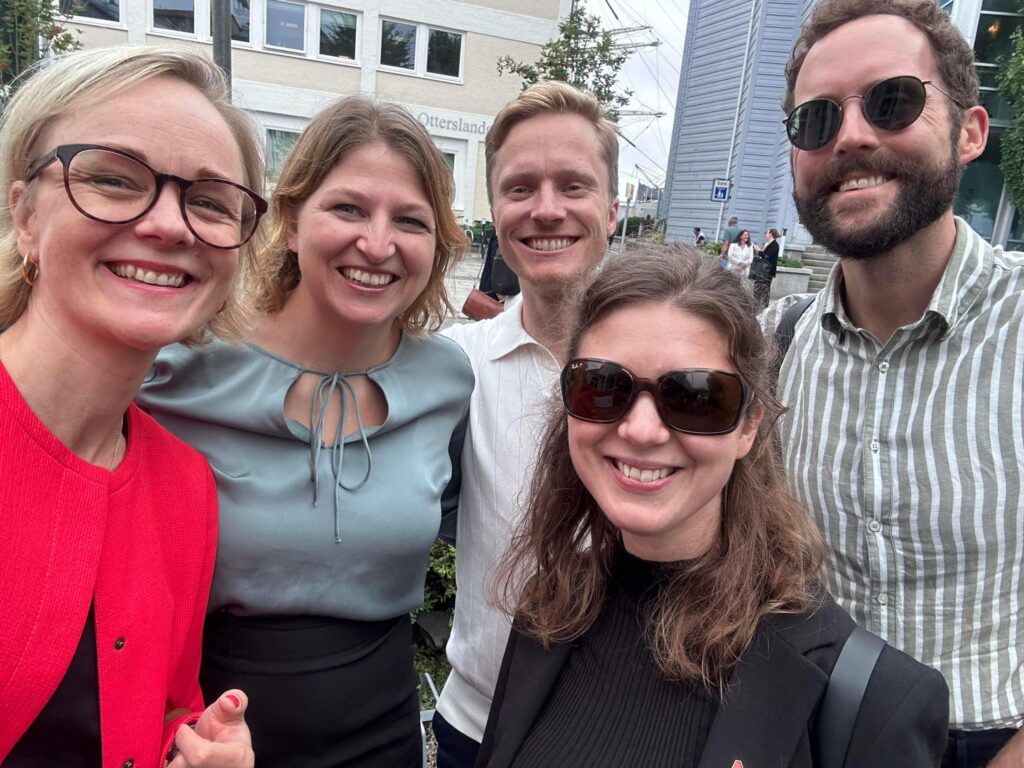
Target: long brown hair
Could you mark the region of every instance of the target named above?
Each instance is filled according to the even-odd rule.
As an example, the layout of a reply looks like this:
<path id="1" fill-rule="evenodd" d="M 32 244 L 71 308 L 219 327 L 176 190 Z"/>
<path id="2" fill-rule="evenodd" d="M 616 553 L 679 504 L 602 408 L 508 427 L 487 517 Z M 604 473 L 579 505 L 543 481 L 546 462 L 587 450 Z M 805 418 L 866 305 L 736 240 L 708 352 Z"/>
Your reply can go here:
<path id="1" fill-rule="evenodd" d="M 445 289 L 445 278 L 463 253 L 468 241 L 451 208 L 454 197 L 454 179 L 442 155 L 423 126 L 402 106 L 373 100 L 364 96 L 350 96 L 333 103 L 314 117 L 287 156 L 271 201 L 270 231 L 254 286 L 255 304 L 260 312 L 271 313 L 279 311 L 301 278 L 297 254 L 288 247 L 288 227 L 291 218 L 349 152 L 363 145 L 380 142 L 407 160 L 416 169 L 432 209 L 436 225 L 436 240 L 433 264 L 427 286 L 398 320 L 404 331 L 419 336 L 438 329 L 446 316 L 455 312 Z"/>
<path id="2" fill-rule="evenodd" d="M 757 324 L 755 303 L 734 275 L 688 248 L 663 248 L 613 260 L 583 293 L 569 339 L 568 360 L 576 356 L 582 338 L 597 321 L 617 309 L 643 303 L 665 303 L 711 323 L 728 339 L 731 362 L 755 395 L 751 407 L 766 410 L 751 451 L 737 462 L 724 490 L 719 536 L 708 552 L 684 565 L 668 566 L 668 576 L 648 619 L 648 641 L 664 676 L 680 682 L 699 681 L 710 688 L 723 688 L 736 662 L 751 643 L 759 620 L 769 613 L 802 611 L 814 604 L 823 556 L 822 540 L 808 514 L 785 488 L 777 454 L 772 448 L 772 428 L 784 409 L 772 394 L 769 381 L 772 350 Z M 559 410 L 547 423 L 524 521 L 504 558 L 497 580 L 498 599 L 507 610 L 512 609 L 522 630 L 547 646 L 580 638 L 594 623 L 601 611 L 620 540 L 618 530 L 610 523 L 579 478 L 569 457 L 567 416 Z"/>

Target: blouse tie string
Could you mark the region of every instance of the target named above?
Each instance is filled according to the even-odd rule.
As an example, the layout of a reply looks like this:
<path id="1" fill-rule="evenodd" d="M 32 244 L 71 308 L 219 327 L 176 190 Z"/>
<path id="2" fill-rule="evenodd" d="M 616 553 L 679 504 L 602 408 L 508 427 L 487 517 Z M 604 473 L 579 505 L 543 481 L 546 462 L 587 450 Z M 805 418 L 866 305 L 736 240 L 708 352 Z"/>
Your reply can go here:
<path id="1" fill-rule="evenodd" d="M 327 406 L 337 392 L 341 402 L 341 413 L 331 446 L 331 464 L 334 475 L 334 515 L 335 543 L 341 543 L 341 501 L 342 491 L 354 491 L 364 486 L 369 479 L 372 467 L 372 457 L 358 401 L 353 386 L 342 373 L 323 374 L 317 385 L 311 404 L 310 416 L 311 480 L 313 487 L 313 505 L 317 505 L 319 485 L 319 457 L 324 443 L 323 434 Z M 357 484 L 350 486 L 345 484 L 342 478 L 344 455 L 344 428 L 350 399 L 357 422 L 359 436 L 366 455 L 367 467 L 363 477 Z"/>

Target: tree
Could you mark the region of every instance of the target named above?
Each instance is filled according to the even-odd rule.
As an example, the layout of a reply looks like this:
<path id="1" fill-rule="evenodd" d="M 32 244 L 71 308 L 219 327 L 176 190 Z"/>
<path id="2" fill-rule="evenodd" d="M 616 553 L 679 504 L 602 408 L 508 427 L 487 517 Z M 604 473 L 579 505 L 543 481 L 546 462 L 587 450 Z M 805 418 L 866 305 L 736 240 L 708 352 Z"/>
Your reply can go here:
<path id="1" fill-rule="evenodd" d="M 1015 109 L 1015 116 L 1010 127 L 1003 132 L 1001 139 L 1001 156 L 1000 163 L 1005 179 L 1008 194 L 1011 200 L 1018 209 L 1024 210 L 1024 30 L 1018 28 L 1011 36 L 1012 49 L 1009 57 L 1003 60 L 998 79 L 1000 94 Z"/>
<path id="2" fill-rule="evenodd" d="M 614 86 L 617 75 L 630 54 L 615 47 L 611 34 L 602 28 L 598 17 L 587 13 L 580 3 L 559 25 L 560 36 L 543 46 L 539 60 L 533 64 L 516 61 L 508 55 L 498 59 L 498 74 L 508 72 L 522 77 L 524 90 L 540 80 L 561 80 L 590 93 L 600 101 L 613 119 L 617 118 L 618 110 L 629 102 L 632 91 L 618 92 Z"/>
<path id="3" fill-rule="evenodd" d="M 26 69 L 49 52 L 61 53 L 81 48 L 77 34 L 64 25 L 72 16 L 58 8 L 52 0 L 0 0 L 0 94 L 5 100 L 17 77 Z M 66 6 L 62 1 L 61 8 Z"/>

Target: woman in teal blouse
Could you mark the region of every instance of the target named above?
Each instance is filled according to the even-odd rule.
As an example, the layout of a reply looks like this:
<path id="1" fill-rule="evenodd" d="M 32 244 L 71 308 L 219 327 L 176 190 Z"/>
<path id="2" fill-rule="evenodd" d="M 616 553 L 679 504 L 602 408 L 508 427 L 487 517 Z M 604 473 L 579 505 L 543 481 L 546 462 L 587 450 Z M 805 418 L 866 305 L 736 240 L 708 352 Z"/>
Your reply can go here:
<path id="1" fill-rule="evenodd" d="M 206 632 L 201 680 L 204 688 L 245 687 L 253 703 L 247 712 L 259 765 L 277 768 L 335 766 L 417 767 L 422 760 L 408 612 L 421 604 L 429 551 L 444 515 L 455 510 L 463 427 L 474 376 L 459 346 L 433 334 L 448 308 L 443 279 L 465 242 L 450 208 L 454 184 L 444 160 L 421 125 L 402 108 L 352 96 L 315 117 L 287 159 L 273 199 L 272 233 L 256 294 L 264 318 L 244 346 L 215 343 L 200 350 L 176 346 L 161 354 L 140 399 L 158 420 L 205 454 L 214 469 L 221 504 L 221 536 Z"/>

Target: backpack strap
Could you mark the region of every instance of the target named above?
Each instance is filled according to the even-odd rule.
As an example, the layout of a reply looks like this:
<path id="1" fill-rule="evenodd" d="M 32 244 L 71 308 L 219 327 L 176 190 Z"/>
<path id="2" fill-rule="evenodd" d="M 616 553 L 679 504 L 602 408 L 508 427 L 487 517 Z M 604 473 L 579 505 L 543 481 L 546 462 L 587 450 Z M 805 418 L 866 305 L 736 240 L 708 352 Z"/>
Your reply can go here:
<path id="1" fill-rule="evenodd" d="M 847 639 L 832 671 L 817 721 L 817 742 L 819 750 L 819 768 L 840 768 L 844 766 L 855 723 L 867 686 L 880 654 L 886 642 L 858 625 Z"/>
<path id="2" fill-rule="evenodd" d="M 780 368 L 795 334 L 795 328 L 799 319 L 815 299 L 817 295 L 811 295 L 804 298 L 789 307 L 784 314 L 775 332 L 775 338 L 778 350 L 778 365 Z"/>

